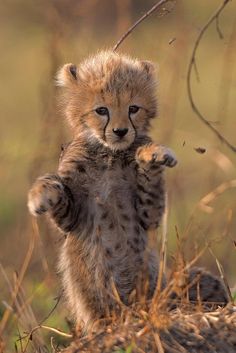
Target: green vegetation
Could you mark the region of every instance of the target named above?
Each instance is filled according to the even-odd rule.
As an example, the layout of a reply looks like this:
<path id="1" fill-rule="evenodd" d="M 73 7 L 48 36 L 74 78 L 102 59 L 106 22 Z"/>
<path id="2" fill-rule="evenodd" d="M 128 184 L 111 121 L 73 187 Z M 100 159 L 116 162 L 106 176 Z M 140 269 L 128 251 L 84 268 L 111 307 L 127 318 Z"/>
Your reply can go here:
<path id="1" fill-rule="evenodd" d="M 132 353 L 132 348 L 133 350 L 132 345 L 132 344 L 125 349 L 120 349 L 114 352 L 115 353 Z"/>

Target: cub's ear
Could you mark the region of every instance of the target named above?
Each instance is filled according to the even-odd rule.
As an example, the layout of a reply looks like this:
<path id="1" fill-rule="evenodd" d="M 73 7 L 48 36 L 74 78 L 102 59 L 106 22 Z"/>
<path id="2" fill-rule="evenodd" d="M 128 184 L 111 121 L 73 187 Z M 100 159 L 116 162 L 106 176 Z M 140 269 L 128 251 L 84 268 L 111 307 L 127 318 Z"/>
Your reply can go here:
<path id="1" fill-rule="evenodd" d="M 150 61 L 141 61 L 141 65 L 148 75 L 150 75 L 154 74 L 157 70 L 157 66 L 153 63 Z"/>
<path id="2" fill-rule="evenodd" d="M 67 87 L 71 85 L 76 84 L 77 80 L 77 69 L 76 65 L 72 64 L 65 64 L 58 72 L 56 76 L 56 85 L 59 86 L 63 87 Z"/>

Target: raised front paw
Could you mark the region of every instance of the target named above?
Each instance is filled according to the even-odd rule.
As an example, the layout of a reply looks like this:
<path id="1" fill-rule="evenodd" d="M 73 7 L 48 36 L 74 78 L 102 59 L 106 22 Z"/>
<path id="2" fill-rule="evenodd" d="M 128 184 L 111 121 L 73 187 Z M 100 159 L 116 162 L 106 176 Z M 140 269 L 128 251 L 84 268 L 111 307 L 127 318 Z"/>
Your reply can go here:
<path id="1" fill-rule="evenodd" d="M 62 184 L 55 175 L 45 175 L 45 176 L 38 178 L 29 192 L 28 197 L 28 206 L 29 210 L 32 215 L 37 216 L 42 214 L 53 208 L 60 200 L 62 196 L 63 190 L 64 189 Z"/>
<path id="2" fill-rule="evenodd" d="M 172 150 L 164 146 L 152 143 L 144 146 L 139 147 L 136 153 L 136 159 L 139 164 L 152 166 L 150 165 L 163 165 L 169 167 L 173 167 L 177 164 L 177 160 Z"/>

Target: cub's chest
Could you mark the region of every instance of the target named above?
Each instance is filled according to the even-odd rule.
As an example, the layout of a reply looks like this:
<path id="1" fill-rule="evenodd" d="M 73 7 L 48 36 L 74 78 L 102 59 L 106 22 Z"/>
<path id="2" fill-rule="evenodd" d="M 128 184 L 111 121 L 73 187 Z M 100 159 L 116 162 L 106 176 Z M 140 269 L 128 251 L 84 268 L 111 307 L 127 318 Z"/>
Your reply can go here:
<path id="1" fill-rule="evenodd" d="M 92 181 L 91 188 L 91 195 L 94 195 L 95 197 L 99 197 L 100 201 L 104 203 L 111 202 L 117 202 L 126 200 L 126 202 L 131 198 L 135 191 L 136 181 L 135 170 L 130 166 L 122 167 L 118 164 L 107 168 L 96 175 L 96 179 Z"/>

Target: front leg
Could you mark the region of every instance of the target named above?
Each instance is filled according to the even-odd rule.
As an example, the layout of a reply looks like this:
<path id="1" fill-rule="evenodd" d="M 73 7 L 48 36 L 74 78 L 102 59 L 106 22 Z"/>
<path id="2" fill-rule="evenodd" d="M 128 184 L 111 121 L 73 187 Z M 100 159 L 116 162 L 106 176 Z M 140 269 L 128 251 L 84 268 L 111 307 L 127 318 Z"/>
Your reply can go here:
<path id="1" fill-rule="evenodd" d="M 144 146 L 139 147 L 136 152 L 137 172 L 138 194 L 136 206 L 140 222 L 144 229 L 154 229 L 159 226 L 165 207 L 165 198 L 164 169 L 165 166 L 169 167 L 173 167 L 178 163 L 172 151 L 166 147 L 158 144 L 151 143 Z"/>
<path id="2" fill-rule="evenodd" d="M 33 185 L 28 195 L 28 207 L 31 214 L 35 216 L 41 215 L 45 213 L 48 213 L 50 217 L 63 232 L 69 232 L 73 230 L 78 226 L 81 216 L 81 208 L 79 205 L 75 205 L 74 197 L 69 187 L 64 183 L 62 178 L 56 174 L 46 174 L 45 176 L 39 177 Z"/>
<path id="3" fill-rule="evenodd" d="M 64 187 L 59 177 L 55 175 L 48 174 L 42 177 L 39 177 L 33 185 L 28 195 L 28 207 L 31 214 L 35 216 L 38 216 L 50 211 L 63 199 L 64 195 Z"/>

